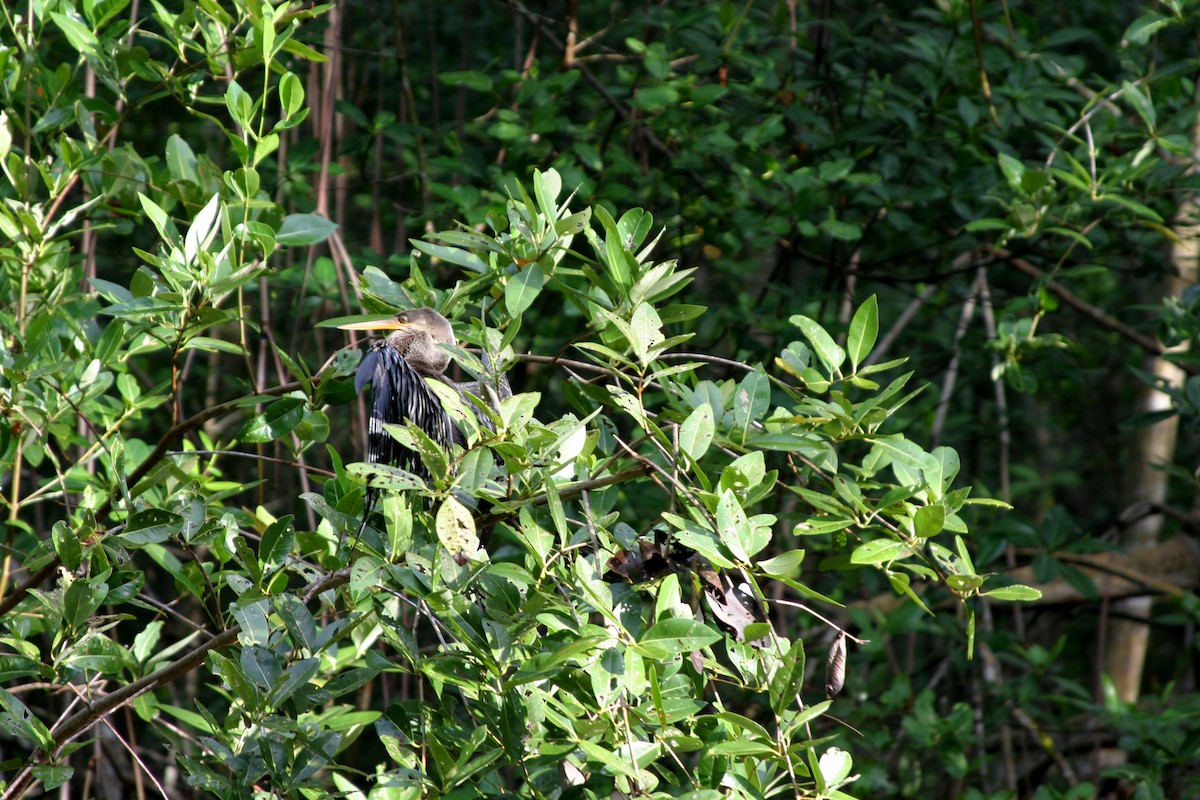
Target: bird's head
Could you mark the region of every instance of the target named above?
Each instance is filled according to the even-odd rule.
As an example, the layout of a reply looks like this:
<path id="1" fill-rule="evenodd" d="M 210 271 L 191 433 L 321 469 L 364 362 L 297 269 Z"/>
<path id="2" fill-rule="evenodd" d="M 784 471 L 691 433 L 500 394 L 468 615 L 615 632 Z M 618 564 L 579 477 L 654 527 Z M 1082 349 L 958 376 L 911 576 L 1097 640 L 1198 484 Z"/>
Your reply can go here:
<path id="1" fill-rule="evenodd" d="M 395 348 L 405 360 L 420 371 L 431 374 L 440 374 L 448 367 L 450 356 L 436 344 L 456 344 L 456 338 L 448 320 L 432 308 L 422 307 L 403 311 L 390 319 L 350 323 L 338 326 L 342 330 L 393 331 L 387 338 L 387 344 Z"/>

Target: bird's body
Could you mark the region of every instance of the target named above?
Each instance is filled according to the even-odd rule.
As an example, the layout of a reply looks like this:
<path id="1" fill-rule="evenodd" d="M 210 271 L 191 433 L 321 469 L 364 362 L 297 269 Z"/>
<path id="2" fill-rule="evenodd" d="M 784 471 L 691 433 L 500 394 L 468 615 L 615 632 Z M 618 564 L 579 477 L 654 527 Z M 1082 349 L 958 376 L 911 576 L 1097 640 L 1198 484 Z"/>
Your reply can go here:
<path id="1" fill-rule="evenodd" d="M 511 393 L 506 377 L 501 376 L 480 386 L 479 382 L 455 383 L 444 376 L 451 356 L 440 344 L 455 345 L 456 341 L 451 324 L 432 308 L 418 308 L 402 312 L 393 320 L 342 325 L 343 330 L 393 330 L 385 339 L 374 343 L 365 354 L 356 374 L 355 387 L 360 393 L 368 382 L 372 385 L 371 409 L 367 440 L 367 461 L 395 466 L 427 479 L 429 472 L 419 455 L 390 435 L 384 425 L 412 422 L 440 447 L 447 450 L 453 441 L 465 443 L 436 394 L 426 382 L 427 378 L 441 381 L 456 389 L 462 395 L 472 394 L 493 405 Z M 378 497 L 378 490 L 368 486 L 364 512 L 364 524 Z M 486 354 L 483 363 L 490 368 Z"/>
<path id="2" fill-rule="evenodd" d="M 374 343 L 364 356 L 356 374 L 355 387 L 359 393 L 368 382 L 372 385 L 372 398 L 367 440 L 367 461 L 397 466 L 422 477 L 428 477 L 428 471 L 418 455 L 399 442 L 386 431 L 384 424 L 402 424 L 408 420 L 418 426 L 439 446 L 447 448 L 454 437 L 454 428 L 440 401 L 425 382 L 425 378 L 445 380 L 444 372 L 450 361 L 449 353 L 438 347 L 438 343 L 454 344 L 456 340 L 449 322 L 432 309 L 421 308 L 401 313 L 395 320 L 366 325 L 399 326 L 385 339 Z M 366 512 L 370 511 L 378 493 L 368 487 Z"/>

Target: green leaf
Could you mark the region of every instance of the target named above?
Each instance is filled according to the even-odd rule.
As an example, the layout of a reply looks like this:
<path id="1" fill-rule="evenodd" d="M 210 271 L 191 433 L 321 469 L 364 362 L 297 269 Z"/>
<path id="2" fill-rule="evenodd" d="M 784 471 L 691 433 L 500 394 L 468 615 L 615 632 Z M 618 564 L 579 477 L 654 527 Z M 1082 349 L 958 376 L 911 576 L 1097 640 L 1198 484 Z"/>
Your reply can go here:
<path id="1" fill-rule="evenodd" d="M 796 638 L 771 679 L 768 692 L 771 708 L 779 715 L 796 703 L 798 694 L 803 683 L 805 666 L 805 651 L 802 639 Z"/>
<path id="2" fill-rule="evenodd" d="M 259 564 L 265 571 L 269 568 L 276 568 L 284 564 L 291 552 L 295 537 L 295 532 L 292 515 L 287 515 L 274 521 L 263 531 L 259 549 Z"/>
<path id="3" fill-rule="evenodd" d="M 545 284 L 546 278 L 544 271 L 537 262 L 528 265 L 507 281 L 504 289 L 505 307 L 511 317 L 518 317 L 531 306 Z"/>
<path id="4" fill-rule="evenodd" d="M 850 556 L 851 563 L 864 565 L 888 562 L 910 554 L 910 548 L 906 543 L 889 539 L 878 539 L 863 544 L 857 547 Z"/>
<path id="5" fill-rule="evenodd" d="M 312 48 L 293 38 L 288 38 L 283 45 L 283 50 L 305 60 L 317 63 L 325 63 L 329 61 L 328 57 Z"/>
<path id="6" fill-rule="evenodd" d="M 285 702 L 303 687 L 307 686 L 312 679 L 317 675 L 321 665 L 320 659 L 314 658 L 305 658 L 292 663 L 273 684 L 269 700 L 271 704 L 277 706 Z"/>
<path id="7" fill-rule="evenodd" d="M 924 539 L 934 536 L 942 530 L 946 521 L 946 508 L 941 503 L 919 507 L 913 517 L 914 528 L 916 537 Z"/>
<path id="8" fill-rule="evenodd" d="M 243 703 L 250 711 L 258 708 L 260 700 L 259 693 L 247 677 L 238 662 L 216 651 L 211 651 L 208 655 L 214 671 Z"/>
<path id="9" fill-rule="evenodd" d="M 751 558 L 769 544 L 771 536 L 770 528 L 752 525 L 734 492 L 730 490 L 725 490 L 720 493 L 716 513 L 718 527 L 722 540 L 739 561 L 744 564 L 749 563 Z"/>
<path id="10" fill-rule="evenodd" d="M 747 373 L 739 383 L 735 392 L 733 407 L 733 425 L 745 434 L 750 432 L 754 422 L 760 419 L 767 411 L 770 405 L 771 389 L 769 380 L 762 368 L 758 367 L 754 371 Z"/>
<path id="11" fill-rule="evenodd" d="M 591 209 L 589 208 L 583 211 L 572 214 L 556 222 L 554 228 L 557 235 L 561 237 L 573 236 L 584 231 L 591 217 Z"/>
<path id="12" fill-rule="evenodd" d="M 1021 161 L 1006 153 L 1001 152 L 998 156 L 998 163 L 1005 179 L 1011 189 L 1018 194 L 1024 196 L 1025 192 L 1022 183 L 1022 179 L 1026 170 L 1025 166 Z"/>
<path id="13" fill-rule="evenodd" d="M 1107 200 L 1118 205 L 1125 207 L 1143 219 L 1148 219 L 1152 222 L 1163 223 L 1163 217 L 1149 206 L 1119 194 L 1115 194 L 1111 192 L 1106 192 L 1097 196 L 1096 200 Z"/>
<path id="14" fill-rule="evenodd" d="M 278 89 L 281 107 L 286 118 L 296 114 L 303 106 L 305 94 L 302 82 L 293 72 L 287 72 L 280 78 Z"/>
<path id="15" fill-rule="evenodd" d="M 293 213 L 285 217 L 276 235 L 276 241 L 279 245 L 288 246 L 305 246 L 315 244 L 326 240 L 338 228 L 337 224 L 319 215 L 308 213 Z"/>
<path id="16" fill-rule="evenodd" d="M 859 226 L 830 217 L 821 221 L 818 227 L 827 234 L 836 239 L 849 242 L 855 242 L 862 238 L 862 230 Z"/>
<path id="17" fill-rule="evenodd" d="M 1026 585 L 1015 584 L 980 593 L 994 600 L 1028 602 L 1039 600 L 1042 596 L 1042 591 Z"/>
<path id="18" fill-rule="evenodd" d="M 315 621 L 311 613 L 301 600 L 290 594 L 283 593 L 273 598 L 274 607 L 275 611 L 282 620 L 292 639 L 293 646 L 303 648 L 311 652 L 315 650 L 319 644 Z"/>
<path id="19" fill-rule="evenodd" d="M 43 789 L 49 792 L 67 783 L 73 777 L 74 768 L 68 765 L 54 764 L 39 764 L 34 766 L 30 770 L 35 779 L 41 782 Z"/>
<path id="20" fill-rule="evenodd" d="M 243 129 L 252 129 L 252 119 L 254 102 L 250 95 L 238 84 L 236 80 L 231 80 L 226 90 L 225 97 L 225 104 L 233 120 Z"/>
<path id="21" fill-rule="evenodd" d="M 290 433 L 302 421 L 304 409 L 304 400 L 300 398 L 284 397 L 270 403 L 262 413 L 255 415 L 247 421 L 236 437 L 237 440 L 246 443 L 259 443 L 272 441 Z"/>
<path id="22" fill-rule="evenodd" d="M 825 366 L 830 377 L 835 377 L 838 370 L 846 357 L 846 353 L 817 322 L 803 315 L 793 315 L 790 319 L 791 323 L 798 326 L 813 346 L 815 352 Z"/>
<path id="23" fill-rule="evenodd" d="M 4 689 L 0 689 L 0 726 L 15 737 L 31 741 L 42 751 L 48 754 L 54 749 L 54 739 L 49 730 L 19 699 Z"/>
<path id="24" fill-rule="evenodd" d="M 196 260 L 198 253 L 206 249 L 210 245 L 218 230 L 217 224 L 220 213 L 220 195 L 215 193 L 205 206 L 196 215 L 185 236 L 184 258 L 188 263 L 192 263 Z"/>
<path id="25" fill-rule="evenodd" d="M 173 222 L 163 209 L 159 206 L 145 194 L 139 193 L 138 198 L 144 211 L 154 225 L 163 241 L 173 245 L 178 240 L 179 234 Z"/>
<path id="26" fill-rule="evenodd" d="M 768 743 L 773 742 L 773 738 L 769 731 L 758 722 L 730 711 L 722 711 L 714 715 L 719 719 L 747 734 L 753 739 Z M 739 739 L 746 738 L 739 735 Z"/>
<path id="27" fill-rule="evenodd" d="M 198 350 L 206 352 L 221 352 L 239 356 L 243 356 L 245 352 L 240 342 L 227 340 L 204 336 L 195 336 L 188 339 L 186 343 L 181 347 L 181 351 L 192 350 Z"/>
<path id="28" fill-rule="evenodd" d="M 153 620 L 135 635 L 132 650 L 132 654 L 138 664 L 147 664 L 160 638 L 163 624 L 163 620 Z"/>
<path id="29" fill-rule="evenodd" d="M 268 619 L 269 604 L 267 598 L 261 598 L 254 600 L 241 600 L 230 607 L 230 611 L 240 626 L 239 641 L 244 645 L 261 645 L 265 646 L 270 643 L 271 629 Z"/>
<path id="30" fill-rule="evenodd" d="M 677 104 L 680 98 L 679 92 L 675 87 L 668 85 L 659 85 L 655 86 L 645 86 L 638 89 L 631 102 L 634 107 L 651 112 L 656 112 Z"/>
<path id="31" fill-rule="evenodd" d="M 189 144 L 179 134 L 173 134 L 167 139 L 166 152 L 166 161 L 172 180 L 188 182 L 199 187 L 200 181 L 197 169 L 197 159 Z"/>
<path id="32" fill-rule="evenodd" d="M 843 782 L 849 776 L 853 761 L 849 753 L 837 747 L 831 747 L 819 757 L 819 770 L 827 786 L 835 786 Z"/>
<path id="33" fill-rule="evenodd" d="M 476 91 L 485 92 L 491 91 L 493 87 L 493 80 L 487 73 L 478 71 L 440 71 L 436 75 L 441 82 L 453 87 L 465 87 Z"/>
<path id="34" fill-rule="evenodd" d="M 696 620 L 676 617 L 658 622 L 645 632 L 638 642 L 638 646 L 648 657 L 663 660 L 684 653 L 702 649 L 720 640 L 722 635 L 706 625 Z"/>
<path id="35" fill-rule="evenodd" d="M 422 491 L 428 489 L 425 481 L 417 475 L 397 467 L 385 464 L 355 462 L 346 466 L 346 473 L 357 478 L 362 478 L 367 485 L 373 488 L 383 489 L 391 491 Z"/>
<path id="36" fill-rule="evenodd" d="M 874 346 L 878 332 L 878 307 L 876 295 L 872 295 L 856 311 L 850 325 L 847 343 L 847 349 L 854 371 L 870 352 Z"/>
<path id="37" fill-rule="evenodd" d="M 757 759 L 758 758 L 768 758 L 778 755 L 774 746 L 756 741 L 738 740 L 731 740 L 716 743 L 707 749 L 707 753 L 716 756 L 727 756 Z"/>
<path id="38" fill-rule="evenodd" d="M 1121 41 L 1139 45 L 1145 45 L 1153 35 L 1163 28 L 1176 22 L 1175 18 L 1162 15 L 1156 12 L 1149 12 L 1137 18 L 1125 31 Z"/>
<path id="39" fill-rule="evenodd" d="M 806 551 L 802 549 L 794 549 L 757 563 L 758 568 L 766 575 L 792 577 L 797 573 L 806 555 Z"/>
<path id="40" fill-rule="evenodd" d="M 461 266 L 473 272 L 482 273 L 487 272 L 489 268 L 488 264 L 472 251 L 456 246 L 449 246 L 412 238 L 409 242 L 417 249 L 429 255 L 447 262 Z M 446 234 L 439 234 L 439 239 Z"/>
<path id="41" fill-rule="evenodd" d="M 701 529 L 693 523 L 676 515 L 664 512 L 663 517 L 675 527 L 674 536 L 682 546 L 694 550 L 705 558 L 718 568 L 731 568 L 735 566 L 729 555 L 728 547 L 722 547 L 722 543 L 709 531 Z"/>
<path id="42" fill-rule="evenodd" d="M 558 171 L 552 168 L 545 171 L 535 170 L 533 178 L 534 190 L 539 209 L 547 222 L 552 223 L 558 218 L 556 200 L 562 189 L 562 181 Z"/>
<path id="43" fill-rule="evenodd" d="M 703 403 L 694 409 L 679 429 L 679 447 L 694 461 L 699 460 L 708 449 L 714 437 L 715 425 L 712 407 L 707 403 Z"/>
<path id="44" fill-rule="evenodd" d="M 1012 229 L 1013 225 L 1006 220 L 997 218 L 982 218 L 971 221 L 965 225 L 965 231 L 972 232 L 996 230 L 1007 231 Z"/>
<path id="45" fill-rule="evenodd" d="M 99 55 L 99 41 L 90 28 L 77 18 L 58 12 L 50 12 L 50 16 L 58 27 L 62 31 L 74 49 L 84 55 L 95 57 Z"/>
<path id="46" fill-rule="evenodd" d="M 663 342 L 662 323 L 655 309 L 649 303 L 640 303 L 635 309 L 630 321 L 630 328 L 632 335 L 631 344 L 638 359 L 643 365 L 647 363 L 656 347 Z"/>
<path id="47" fill-rule="evenodd" d="M 82 547 L 75 530 L 68 526 L 65 521 L 60 520 L 54 523 L 51 531 L 54 548 L 63 564 L 68 570 L 73 571 L 80 566 L 82 555 Z M 0 445 L 0 454 L 5 449 Z M 0 430 L 1 435 L 7 430 Z"/>
<path id="48" fill-rule="evenodd" d="M 1156 119 L 1156 111 L 1150 98 L 1137 83 L 1125 81 L 1122 86 L 1124 97 L 1139 115 L 1145 124 L 1150 133 L 1154 135 Z"/>
<path id="49" fill-rule="evenodd" d="M 436 529 L 438 538 L 443 547 L 454 556 L 473 557 L 479 549 L 479 541 L 476 531 L 474 519 L 468 509 L 453 496 L 448 496 L 437 510 L 436 521 Z"/>
<path id="50" fill-rule="evenodd" d="M 155 507 L 137 512 L 130 517 L 124 530 L 119 534 L 120 538 L 133 545 L 158 544 L 173 536 L 179 535 L 184 525 L 184 518 L 177 514 Z"/>

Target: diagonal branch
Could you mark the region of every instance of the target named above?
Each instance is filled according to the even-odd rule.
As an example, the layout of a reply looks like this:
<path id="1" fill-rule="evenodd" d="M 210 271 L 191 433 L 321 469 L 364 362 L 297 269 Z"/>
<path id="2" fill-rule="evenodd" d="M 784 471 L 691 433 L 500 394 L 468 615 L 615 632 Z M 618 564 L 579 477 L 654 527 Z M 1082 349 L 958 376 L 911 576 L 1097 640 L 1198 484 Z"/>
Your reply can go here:
<path id="1" fill-rule="evenodd" d="M 1103 326 L 1115 332 L 1138 346 L 1151 356 L 1162 356 L 1167 352 L 1166 348 L 1155 339 L 1145 335 L 1109 315 L 1097 307 L 1079 298 L 1058 282 L 1048 278 L 1046 273 L 1027 261 L 1002 248 L 996 248 L 994 252 L 1020 271 L 1038 280 L 1043 280 L 1046 288 L 1069 306 Z M 1180 366 L 1190 373 L 1195 374 L 1196 367 Z"/>

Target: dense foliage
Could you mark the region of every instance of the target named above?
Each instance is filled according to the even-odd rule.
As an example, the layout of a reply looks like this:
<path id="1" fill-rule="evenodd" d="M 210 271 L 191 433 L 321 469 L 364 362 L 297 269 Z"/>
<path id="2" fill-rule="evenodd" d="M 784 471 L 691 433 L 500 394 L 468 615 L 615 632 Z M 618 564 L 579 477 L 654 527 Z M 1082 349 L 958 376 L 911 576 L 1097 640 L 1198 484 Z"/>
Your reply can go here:
<path id="1" fill-rule="evenodd" d="M 1194 527 L 1197 376 L 1186 347 L 1200 330 L 1194 288 L 1194 3 L 1043 10 L 951 0 L 932 4 L 467 4 L 460 15 L 417 3 L 157 3 L 45 1 L 3 11 L 0 64 L 0 478 L 6 509 L 0 595 L 0 759 L 7 799 L 60 788 L 77 797 L 741 796 L 1172 797 L 1196 791 L 1200 731 L 1192 638 L 1197 611 L 1186 546 L 1157 576 L 1122 556 Z M 479 376 L 482 351 L 509 373 L 517 394 L 491 408 L 440 392 L 467 444 L 444 452 L 410 425 L 388 431 L 423 456 L 429 477 L 360 462 L 365 410 L 352 385 L 359 347 L 328 328 L 341 318 L 434 306 L 456 323 L 455 374 Z M 1118 634 L 1109 608 L 1157 626 L 1146 676 L 1105 656 Z M 360 535 L 365 485 L 380 487 L 384 499 Z M 1146 517 L 1176 521 L 1134 541 L 1127 533 Z M 1036 582 L 1068 611 L 995 602 L 1039 600 Z M 1128 607 L 1120 597 L 1154 591 L 1168 602 Z M 1132 587 L 1116 593 L 1095 569 L 1107 569 Z"/>

